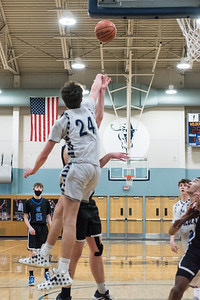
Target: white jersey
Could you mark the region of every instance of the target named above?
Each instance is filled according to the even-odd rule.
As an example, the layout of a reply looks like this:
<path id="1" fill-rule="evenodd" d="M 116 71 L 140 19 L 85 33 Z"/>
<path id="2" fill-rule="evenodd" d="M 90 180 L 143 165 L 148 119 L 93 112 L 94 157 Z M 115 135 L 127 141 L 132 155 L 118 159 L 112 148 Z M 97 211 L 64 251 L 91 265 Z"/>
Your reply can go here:
<path id="1" fill-rule="evenodd" d="M 96 123 L 95 114 L 95 101 L 90 98 L 86 100 L 81 102 L 80 108 L 66 110 L 61 118 L 55 121 L 55 123 L 52 128 L 48 139 L 59 143 L 62 138 L 65 139 L 67 145 L 65 149 L 67 153 L 70 157 L 70 162 L 81 163 L 87 163 L 99 166 L 99 162 L 100 150 L 98 128 Z"/>
<path id="2" fill-rule="evenodd" d="M 195 231 L 196 224 L 198 220 L 198 218 L 197 218 L 186 221 L 181 227 L 180 230 L 180 234 L 182 243 L 184 250 L 186 250 L 189 240 L 192 238 Z M 174 204 L 173 209 L 173 219 L 172 223 L 181 218 L 182 216 L 186 211 L 190 203 L 190 202 L 189 198 L 187 201 L 183 202 L 180 198 L 177 203 Z"/>

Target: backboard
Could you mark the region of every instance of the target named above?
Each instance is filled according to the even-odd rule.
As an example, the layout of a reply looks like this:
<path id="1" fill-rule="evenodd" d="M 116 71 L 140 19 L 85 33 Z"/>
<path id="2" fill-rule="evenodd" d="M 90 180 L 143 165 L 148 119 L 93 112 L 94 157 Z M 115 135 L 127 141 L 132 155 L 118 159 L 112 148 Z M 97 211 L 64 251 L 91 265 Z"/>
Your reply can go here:
<path id="1" fill-rule="evenodd" d="M 131 157 L 130 159 L 126 161 L 122 161 L 117 159 L 111 159 L 109 163 L 108 175 L 108 179 L 111 181 L 127 181 L 127 175 L 131 176 L 133 181 L 148 181 L 150 178 L 150 172 L 148 166 L 148 160 L 147 158 L 139 157 Z"/>
<path id="2" fill-rule="evenodd" d="M 200 16 L 200 0 L 152 0 L 88 0 L 88 11 L 90 16 L 94 18 L 110 18 L 114 19 L 118 18 L 127 19 L 152 18 L 158 19 L 187 18 L 194 18 Z"/>

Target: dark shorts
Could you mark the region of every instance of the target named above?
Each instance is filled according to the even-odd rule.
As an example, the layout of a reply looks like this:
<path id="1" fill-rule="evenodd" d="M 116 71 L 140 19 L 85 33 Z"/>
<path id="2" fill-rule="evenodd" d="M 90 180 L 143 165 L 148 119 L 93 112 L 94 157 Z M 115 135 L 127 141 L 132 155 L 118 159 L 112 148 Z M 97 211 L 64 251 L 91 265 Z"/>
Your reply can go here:
<path id="1" fill-rule="evenodd" d="M 99 215 L 98 209 L 94 200 L 90 200 L 90 202 L 88 203 L 81 202 L 77 218 L 76 231 L 76 237 L 77 241 L 83 241 L 88 237 L 93 237 L 101 235 L 101 223 Z"/>
<path id="2" fill-rule="evenodd" d="M 179 263 L 178 268 L 176 275 L 177 276 L 181 276 L 185 277 L 190 281 L 191 281 L 200 269 L 200 249 L 198 248 L 192 247 L 192 245 L 190 245 L 188 249 L 184 255 L 181 259 Z"/>
<path id="3" fill-rule="evenodd" d="M 37 224 L 31 224 L 31 226 L 35 229 L 36 233 L 36 235 L 31 235 L 28 231 L 28 249 L 31 250 L 40 249 L 43 243 L 44 244 L 46 241 L 48 233 L 48 229 L 47 225 Z"/>

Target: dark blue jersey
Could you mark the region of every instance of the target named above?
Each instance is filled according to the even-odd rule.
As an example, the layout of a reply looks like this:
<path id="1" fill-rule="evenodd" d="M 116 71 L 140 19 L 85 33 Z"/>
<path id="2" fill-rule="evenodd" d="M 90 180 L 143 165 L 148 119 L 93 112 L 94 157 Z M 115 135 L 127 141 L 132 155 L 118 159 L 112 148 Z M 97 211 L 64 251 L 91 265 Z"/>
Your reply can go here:
<path id="1" fill-rule="evenodd" d="M 24 212 L 25 213 L 29 215 L 29 223 L 32 224 L 46 224 L 47 222 L 47 215 L 51 213 L 51 209 L 50 204 L 48 200 L 42 197 L 41 199 L 35 199 L 33 196 L 30 200 L 29 198 L 25 203 Z"/>
<path id="2" fill-rule="evenodd" d="M 197 222 L 196 225 L 194 234 L 190 240 L 189 240 L 188 244 L 194 246 L 196 248 L 200 248 L 200 217 L 199 217 Z"/>

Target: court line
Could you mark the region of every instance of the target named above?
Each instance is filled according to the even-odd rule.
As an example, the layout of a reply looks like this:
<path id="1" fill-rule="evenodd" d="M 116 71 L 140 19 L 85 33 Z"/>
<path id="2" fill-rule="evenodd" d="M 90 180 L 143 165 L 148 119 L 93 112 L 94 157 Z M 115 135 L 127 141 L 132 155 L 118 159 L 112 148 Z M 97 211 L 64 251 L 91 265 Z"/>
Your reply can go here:
<path id="1" fill-rule="evenodd" d="M 1 250 L 0 249 L 0 253 L 4 252 L 11 249 L 15 248 L 19 246 L 22 247 L 20 245 L 16 245 L 12 247 L 11 247 Z"/>

